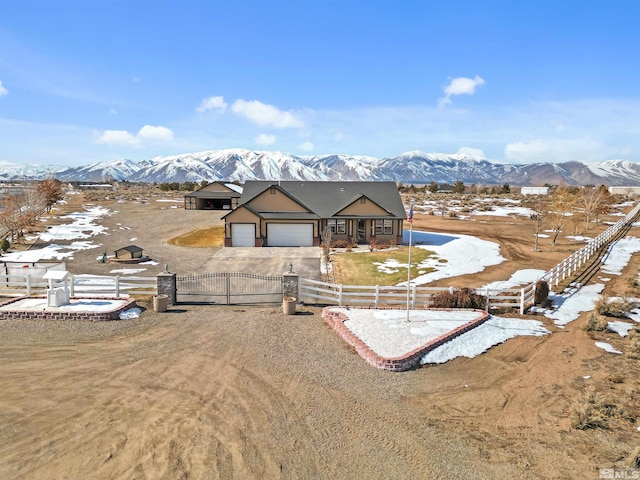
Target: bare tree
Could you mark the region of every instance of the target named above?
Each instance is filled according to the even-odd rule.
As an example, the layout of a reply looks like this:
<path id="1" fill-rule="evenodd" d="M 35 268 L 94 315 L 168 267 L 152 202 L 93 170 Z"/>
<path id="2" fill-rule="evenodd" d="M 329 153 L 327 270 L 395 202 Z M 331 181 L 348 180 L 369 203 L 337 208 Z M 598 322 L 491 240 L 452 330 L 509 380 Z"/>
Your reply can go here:
<path id="1" fill-rule="evenodd" d="M 597 223 L 597 216 L 600 212 L 604 203 L 608 196 L 608 191 L 604 188 L 586 187 L 582 189 L 580 196 L 580 203 L 585 219 L 585 230 L 589 230 L 591 220 L 595 217 Z"/>
<path id="2" fill-rule="evenodd" d="M 569 218 L 571 217 L 573 208 L 574 208 L 575 198 L 568 189 L 564 188 L 556 190 L 553 195 L 551 209 L 548 215 L 548 219 L 553 233 L 551 244 L 555 245 L 558 237 L 566 225 Z"/>
<path id="3" fill-rule="evenodd" d="M 543 222 L 544 218 L 544 203 L 541 196 L 537 196 L 537 197 L 531 207 L 532 212 L 530 218 L 534 223 L 535 228 L 534 232 L 535 238 L 534 251 L 539 251 L 539 237 Z"/>

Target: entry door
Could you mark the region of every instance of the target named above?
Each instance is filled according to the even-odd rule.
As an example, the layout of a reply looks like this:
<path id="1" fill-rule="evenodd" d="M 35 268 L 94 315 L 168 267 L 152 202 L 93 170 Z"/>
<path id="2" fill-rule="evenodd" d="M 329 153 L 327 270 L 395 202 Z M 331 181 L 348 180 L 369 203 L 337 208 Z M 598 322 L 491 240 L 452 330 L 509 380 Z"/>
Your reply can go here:
<path id="1" fill-rule="evenodd" d="M 359 243 L 361 242 L 365 242 L 366 240 L 366 220 L 362 219 L 358 219 L 358 229 L 357 238 Z"/>

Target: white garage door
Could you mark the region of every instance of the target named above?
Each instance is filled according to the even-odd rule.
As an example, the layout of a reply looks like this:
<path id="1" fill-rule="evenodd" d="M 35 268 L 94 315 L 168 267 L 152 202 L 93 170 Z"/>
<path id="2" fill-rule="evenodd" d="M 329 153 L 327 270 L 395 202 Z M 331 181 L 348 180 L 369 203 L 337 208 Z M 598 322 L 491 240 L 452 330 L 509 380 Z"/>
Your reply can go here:
<path id="1" fill-rule="evenodd" d="M 267 242 L 268 246 L 313 246 L 313 224 L 287 224 L 269 223 L 267 226 Z"/>
<path id="2" fill-rule="evenodd" d="M 232 247 L 255 247 L 255 224 L 232 224 L 231 227 Z"/>

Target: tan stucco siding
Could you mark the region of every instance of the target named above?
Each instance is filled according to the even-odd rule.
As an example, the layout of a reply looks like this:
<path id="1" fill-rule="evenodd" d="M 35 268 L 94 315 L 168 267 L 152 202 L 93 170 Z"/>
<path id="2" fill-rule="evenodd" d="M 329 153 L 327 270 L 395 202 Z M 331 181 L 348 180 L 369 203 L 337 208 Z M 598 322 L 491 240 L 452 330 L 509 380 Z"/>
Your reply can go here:
<path id="1" fill-rule="evenodd" d="M 358 200 L 345 208 L 339 212 L 334 215 L 337 216 L 344 216 L 355 215 L 359 216 L 380 215 L 388 215 L 388 212 L 374 203 L 368 199 L 366 199 L 366 203 L 362 203 Z"/>
<path id="2" fill-rule="evenodd" d="M 256 225 L 256 231 L 259 231 L 260 218 L 252 212 L 246 209 L 242 208 L 238 208 L 229 214 L 225 217 L 225 238 L 231 238 L 231 224 L 236 223 L 252 223 Z"/>
<path id="3" fill-rule="evenodd" d="M 281 192 L 276 190 L 274 194 L 270 193 L 270 189 L 267 190 L 250 201 L 247 205 L 251 206 L 255 210 L 261 212 L 307 212 L 308 210 Z"/>

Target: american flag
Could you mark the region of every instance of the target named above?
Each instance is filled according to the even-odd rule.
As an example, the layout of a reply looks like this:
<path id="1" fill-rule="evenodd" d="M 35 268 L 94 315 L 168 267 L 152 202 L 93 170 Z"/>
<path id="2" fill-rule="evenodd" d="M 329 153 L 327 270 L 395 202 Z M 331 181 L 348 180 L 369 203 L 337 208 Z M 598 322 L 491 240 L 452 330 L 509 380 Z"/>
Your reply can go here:
<path id="1" fill-rule="evenodd" d="M 411 223 L 412 223 L 413 216 L 414 210 L 414 205 L 413 201 L 410 205 L 410 207 L 408 215 L 408 222 Z"/>

